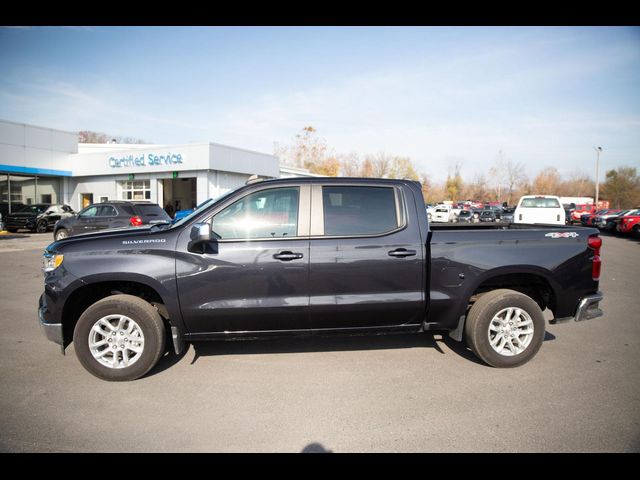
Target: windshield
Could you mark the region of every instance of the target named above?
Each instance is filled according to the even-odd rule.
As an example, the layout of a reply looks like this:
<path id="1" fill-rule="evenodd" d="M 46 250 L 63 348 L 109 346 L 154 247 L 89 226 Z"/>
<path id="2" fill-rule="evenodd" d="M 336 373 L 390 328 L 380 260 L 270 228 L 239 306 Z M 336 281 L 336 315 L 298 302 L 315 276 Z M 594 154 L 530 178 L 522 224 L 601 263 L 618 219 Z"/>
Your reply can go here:
<path id="1" fill-rule="evenodd" d="M 25 205 L 25 206 L 19 209 L 16 213 L 34 213 L 39 214 L 44 212 L 48 207 L 48 205 Z"/>
<path id="2" fill-rule="evenodd" d="M 239 187 L 231 190 L 216 197 L 207 200 L 196 207 L 193 212 L 173 223 L 171 228 L 182 225 L 190 220 L 215 203 L 233 194 L 239 189 L 244 187 L 244 185 Z"/>

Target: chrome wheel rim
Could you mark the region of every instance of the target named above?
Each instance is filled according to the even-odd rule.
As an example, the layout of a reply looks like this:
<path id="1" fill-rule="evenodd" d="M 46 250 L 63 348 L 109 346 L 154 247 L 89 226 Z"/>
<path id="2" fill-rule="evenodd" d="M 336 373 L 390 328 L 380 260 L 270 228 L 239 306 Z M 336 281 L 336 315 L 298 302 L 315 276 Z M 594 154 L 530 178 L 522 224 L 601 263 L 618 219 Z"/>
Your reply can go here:
<path id="1" fill-rule="evenodd" d="M 532 319 L 526 311 L 516 307 L 510 307 L 501 310 L 494 316 L 489 325 L 488 332 L 489 341 L 491 348 L 499 354 L 505 356 L 514 356 L 524 352 L 531 342 L 534 334 L 534 324 Z"/>
<path id="2" fill-rule="evenodd" d="M 90 351 L 94 359 L 102 365 L 112 369 L 120 369 L 129 367 L 139 361 L 144 349 L 144 336 L 141 328 L 135 321 L 124 315 L 115 314 L 103 317 L 93 324 L 89 336 L 88 343 Z"/>
<path id="3" fill-rule="evenodd" d="M 68 235 L 67 234 L 65 231 L 61 231 L 56 234 L 56 239 L 62 239 L 67 238 Z"/>

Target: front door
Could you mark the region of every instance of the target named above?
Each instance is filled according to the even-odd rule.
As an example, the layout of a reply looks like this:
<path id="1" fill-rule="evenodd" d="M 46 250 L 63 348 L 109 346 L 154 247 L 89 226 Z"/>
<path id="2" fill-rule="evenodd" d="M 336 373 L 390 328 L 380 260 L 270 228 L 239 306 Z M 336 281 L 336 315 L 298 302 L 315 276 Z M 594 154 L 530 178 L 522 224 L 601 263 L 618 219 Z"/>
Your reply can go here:
<path id="1" fill-rule="evenodd" d="M 98 206 L 94 205 L 84 209 L 78 214 L 77 218 L 72 227 L 72 233 L 75 235 L 84 233 L 88 233 L 92 232 L 96 230 L 96 224 L 97 220 L 96 216 L 98 212 Z"/>
<path id="2" fill-rule="evenodd" d="M 421 243 L 416 211 L 412 198 L 405 200 L 399 188 L 385 184 L 378 186 L 338 185 L 313 185 L 310 254 L 310 308 L 312 329 L 380 327 L 422 323 L 425 307 L 424 284 L 424 247 Z"/>
<path id="3" fill-rule="evenodd" d="M 191 334 L 309 329 L 309 254 L 308 221 L 309 203 L 308 186 L 267 188 L 247 195 L 216 212 L 210 220 L 212 230 L 220 239 L 211 244 L 206 254 L 187 251 L 190 233 L 188 228 L 179 237 L 176 254 L 176 265 L 178 288 L 183 318 Z"/>

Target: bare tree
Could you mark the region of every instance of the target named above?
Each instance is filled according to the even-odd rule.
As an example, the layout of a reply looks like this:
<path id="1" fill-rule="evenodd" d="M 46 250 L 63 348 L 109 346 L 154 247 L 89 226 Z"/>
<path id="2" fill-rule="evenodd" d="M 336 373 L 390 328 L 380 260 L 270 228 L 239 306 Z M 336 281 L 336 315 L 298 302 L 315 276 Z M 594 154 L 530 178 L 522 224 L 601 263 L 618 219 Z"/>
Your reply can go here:
<path id="1" fill-rule="evenodd" d="M 327 146 L 326 141 L 318 136 L 315 128 L 311 126 L 306 126 L 295 136 L 293 144 L 289 146 L 280 146 L 278 143 L 274 144 L 274 154 L 280 158 L 285 164 L 300 168 L 306 168 L 311 171 L 326 160 L 327 156 Z"/>
<path id="2" fill-rule="evenodd" d="M 385 178 L 389 175 L 391 167 L 393 161 L 393 157 L 383 152 L 379 152 L 372 155 L 368 155 L 365 157 L 365 161 L 369 160 L 372 170 L 372 176 L 378 178 Z"/>
<path id="3" fill-rule="evenodd" d="M 358 154 L 354 152 L 346 155 L 339 156 L 340 170 L 340 175 L 346 177 L 355 177 L 359 176 L 360 172 L 360 162 Z"/>
<path id="4" fill-rule="evenodd" d="M 517 185 L 521 183 L 525 177 L 525 172 L 524 165 L 518 162 L 514 162 L 509 159 L 504 162 L 505 172 L 504 177 L 506 181 L 507 193 L 507 203 L 511 206 L 512 197 Z M 497 201 L 502 201 L 502 198 L 498 198 Z"/>

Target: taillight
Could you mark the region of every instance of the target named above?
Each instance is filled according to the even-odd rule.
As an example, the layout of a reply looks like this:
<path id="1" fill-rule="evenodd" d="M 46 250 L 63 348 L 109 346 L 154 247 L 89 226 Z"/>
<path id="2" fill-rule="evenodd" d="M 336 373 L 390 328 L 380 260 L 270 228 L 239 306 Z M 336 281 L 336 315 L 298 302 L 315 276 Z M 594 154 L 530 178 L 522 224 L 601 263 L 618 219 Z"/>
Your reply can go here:
<path id="1" fill-rule="evenodd" d="M 602 245 L 602 240 L 599 236 L 595 235 L 591 235 L 588 239 L 588 247 L 594 251 L 594 255 L 592 265 L 592 277 L 595 281 L 599 280 L 601 272 L 601 266 L 600 249 Z"/>
<path id="2" fill-rule="evenodd" d="M 135 216 L 130 218 L 130 224 L 133 226 L 139 226 L 143 225 L 143 221 L 140 216 L 136 216 L 138 215 Z"/>

